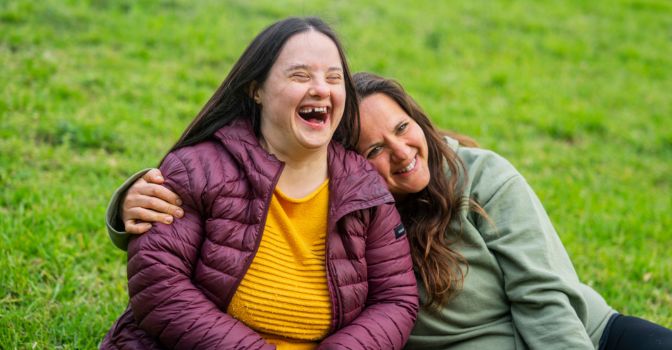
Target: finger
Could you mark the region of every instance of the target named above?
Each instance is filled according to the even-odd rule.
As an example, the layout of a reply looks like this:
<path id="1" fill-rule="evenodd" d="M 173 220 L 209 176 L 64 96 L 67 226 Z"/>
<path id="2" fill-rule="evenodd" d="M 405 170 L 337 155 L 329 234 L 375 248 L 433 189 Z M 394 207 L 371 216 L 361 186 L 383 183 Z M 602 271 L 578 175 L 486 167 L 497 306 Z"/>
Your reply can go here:
<path id="1" fill-rule="evenodd" d="M 178 195 L 167 188 L 161 185 L 150 183 L 137 183 L 132 186 L 128 192 L 128 196 L 132 200 L 142 200 L 143 197 L 155 197 L 170 204 L 178 206 L 182 204 L 181 200 Z M 141 206 L 143 206 L 142 203 L 137 203 Z M 162 211 L 157 208 L 153 208 L 160 211 Z M 140 197 L 136 197 L 137 194 Z"/>
<path id="2" fill-rule="evenodd" d="M 171 224 L 174 220 L 173 216 L 140 207 L 135 207 L 124 210 L 124 214 L 121 219 L 125 222 L 130 221 L 140 221 L 144 222 L 149 223 L 159 222 L 167 224 Z"/>
<path id="3" fill-rule="evenodd" d="M 178 195 L 167 188 L 163 186 L 157 185 L 150 186 L 151 187 L 149 196 L 156 197 L 174 205 L 181 205 L 182 201 Z"/>
<path id="4" fill-rule="evenodd" d="M 134 234 L 141 234 L 146 232 L 150 230 L 152 226 L 150 223 L 143 222 L 132 220 L 127 220 L 129 221 L 125 221 L 125 230 L 127 233 Z"/>
<path id="5" fill-rule="evenodd" d="M 141 196 L 133 196 L 127 203 L 128 209 L 137 208 L 147 209 L 163 214 L 171 215 L 180 218 L 184 215 L 183 209 L 178 206 L 170 204 L 170 203 L 163 200 L 155 197 Z"/>
<path id="6" fill-rule="evenodd" d="M 162 184 L 164 181 L 164 179 L 160 170 L 155 168 L 153 168 L 143 175 L 142 178 L 146 181 L 152 183 L 158 184 Z"/>

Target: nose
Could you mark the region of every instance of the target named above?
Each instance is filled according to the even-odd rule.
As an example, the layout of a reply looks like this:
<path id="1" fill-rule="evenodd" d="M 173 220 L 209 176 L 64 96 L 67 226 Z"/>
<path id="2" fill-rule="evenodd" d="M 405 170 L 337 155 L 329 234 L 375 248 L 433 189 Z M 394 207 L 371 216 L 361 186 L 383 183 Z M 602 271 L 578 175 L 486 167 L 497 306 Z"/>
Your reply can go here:
<path id="1" fill-rule="evenodd" d="M 390 150 L 391 156 L 394 161 L 404 161 L 410 158 L 410 148 L 402 140 L 396 139 L 394 140 L 388 140 L 388 146 Z"/>
<path id="2" fill-rule="evenodd" d="M 325 98 L 330 96 L 330 90 L 329 86 L 325 80 L 323 79 L 315 79 L 313 80 L 312 81 L 312 85 L 309 89 L 309 94 L 313 97 L 321 98 Z"/>

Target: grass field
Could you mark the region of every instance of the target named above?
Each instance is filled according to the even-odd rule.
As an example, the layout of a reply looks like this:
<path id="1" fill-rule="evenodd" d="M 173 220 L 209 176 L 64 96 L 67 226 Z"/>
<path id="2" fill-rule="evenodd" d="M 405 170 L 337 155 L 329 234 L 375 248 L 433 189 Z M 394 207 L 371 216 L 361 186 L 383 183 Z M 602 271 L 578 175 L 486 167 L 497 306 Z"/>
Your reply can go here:
<path id="1" fill-rule="evenodd" d="M 389 5 L 387 0 L 371 0 L 364 8 L 345 1 L 206 1 L 156 0 L 22 1 L 0 0 L 0 289 L 0 349 L 94 349 L 127 303 L 124 253 L 111 245 L 104 229 L 104 209 L 113 190 L 128 175 L 143 167 L 155 166 L 218 85 L 254 34 L 273 21 L 289 15 L 321 15 L 341 33 L 354 71 L 369 70 L 399 79 L 440 125 L 473 136 L 485 147 L 499 152 L 519 168 L 542 199 L 583 281 L 597 289 L 615 309 L 672 327 L 672 61 L 672 3 L 663 0 L 565 1 L 412 1 Z"/>

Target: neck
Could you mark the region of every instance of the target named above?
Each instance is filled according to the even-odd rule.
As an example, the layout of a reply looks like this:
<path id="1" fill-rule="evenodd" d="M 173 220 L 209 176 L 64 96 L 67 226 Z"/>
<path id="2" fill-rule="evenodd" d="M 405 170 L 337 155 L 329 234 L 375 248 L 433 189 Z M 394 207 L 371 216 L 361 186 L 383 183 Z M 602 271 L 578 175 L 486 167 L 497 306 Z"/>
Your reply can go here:
<path id="1" fill-rule="evenodd" d="M 311 193 L 325 181 L 328 177 L 327 153 L 328 145 L 322 148 L 309 151 L 297 152 L 283 152 L 272 148 L 265 144 L 264 148 L 285 164 L 282 174 L 280 176 L 277 186 L 285 195 L 294 198 L 302 198 Z"/>
<path id="2" fill-rule="evenodd" d="M 284 168 L 277 185 L 280 190 L 286 195 L 292 198 L 302 198 L 313 192 L 318 187 L 328 178 L 327 163 L 325 157 L 324 161 L 313 164 L 303 163 L 299 164 L 286 162 Z"/>

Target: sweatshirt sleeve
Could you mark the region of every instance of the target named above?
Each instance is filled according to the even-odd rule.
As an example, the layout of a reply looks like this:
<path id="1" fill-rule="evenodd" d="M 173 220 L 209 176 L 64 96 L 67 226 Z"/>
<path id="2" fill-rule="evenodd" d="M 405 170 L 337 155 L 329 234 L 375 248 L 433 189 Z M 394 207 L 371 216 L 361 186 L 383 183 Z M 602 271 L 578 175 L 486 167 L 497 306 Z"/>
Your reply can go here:
<path id="1" fill-rule="evenodd" d="M 203 293 L 192 281 L 193 274 L 198 267 L 198 257 L 204 237 L 201 196 L 202 189 L 191 188 L 187 168 L 175 154 L 171 153 L 166 158 L 160 168 L 166 180 L 164 185 L 181 196 L 183 200 L 184 218 L 176 219 L 172 225 L 156 224 L 146 234 L 134 236 L 130 239 L 128 247 L 128 285 L 131 309 L 138 326 L 159 341 L 165 348 L 216 349 L 231 349 L 235 348 L 256 349 L 274 349 L 275 347 L 266 343 L 261 336 L 239 321 L 224 312 Z"/>
<path id="2" fill-rule="evenodd" d="M 377 207 L 370 222 L 365 255 L 367 264 L 368 284 L 369 288 L 366 307 L 361 314 L 350 323 L 322 341 L 318 349 L 401 349 L 408 339 L 418 313 L 418 294 L 416 280 L 413 271 L 409 244 L 399 214 L 392 203 Z"/>
<path id="3" fill-rule="evenodd" d="M 125 230 L 119 209 L 125 196 L 125 194 L 134 182 L 145 174 L 150 170 L 149 168 L 140 171 L 134 174 L 125 181 L 113 194 L 106 211 L 106 225 L 109 237 L 114 245 L 123 250 L 126 250 L 128 245 L 129 235 Z"/>
<path id="4" fill-rule="evenodd" d="M 595 349 L 583 325 L 587 322 L 587 306 L 579 288 L 579 280 L 567 253 L 541 203 L 523 177 L 504 159 L 494 154 L 489 154 L 488 159 L 475 176 L 475 181 L 481 183 L 472 185 L 481 189 L 477 194 L 478 200 L 490 219 L 477 218 L 479 228 L 488 248 L 496 258 L 503 274 L 505 292 L 511 304 L 511 313 L 516 331 L 531 349 Z"/>

